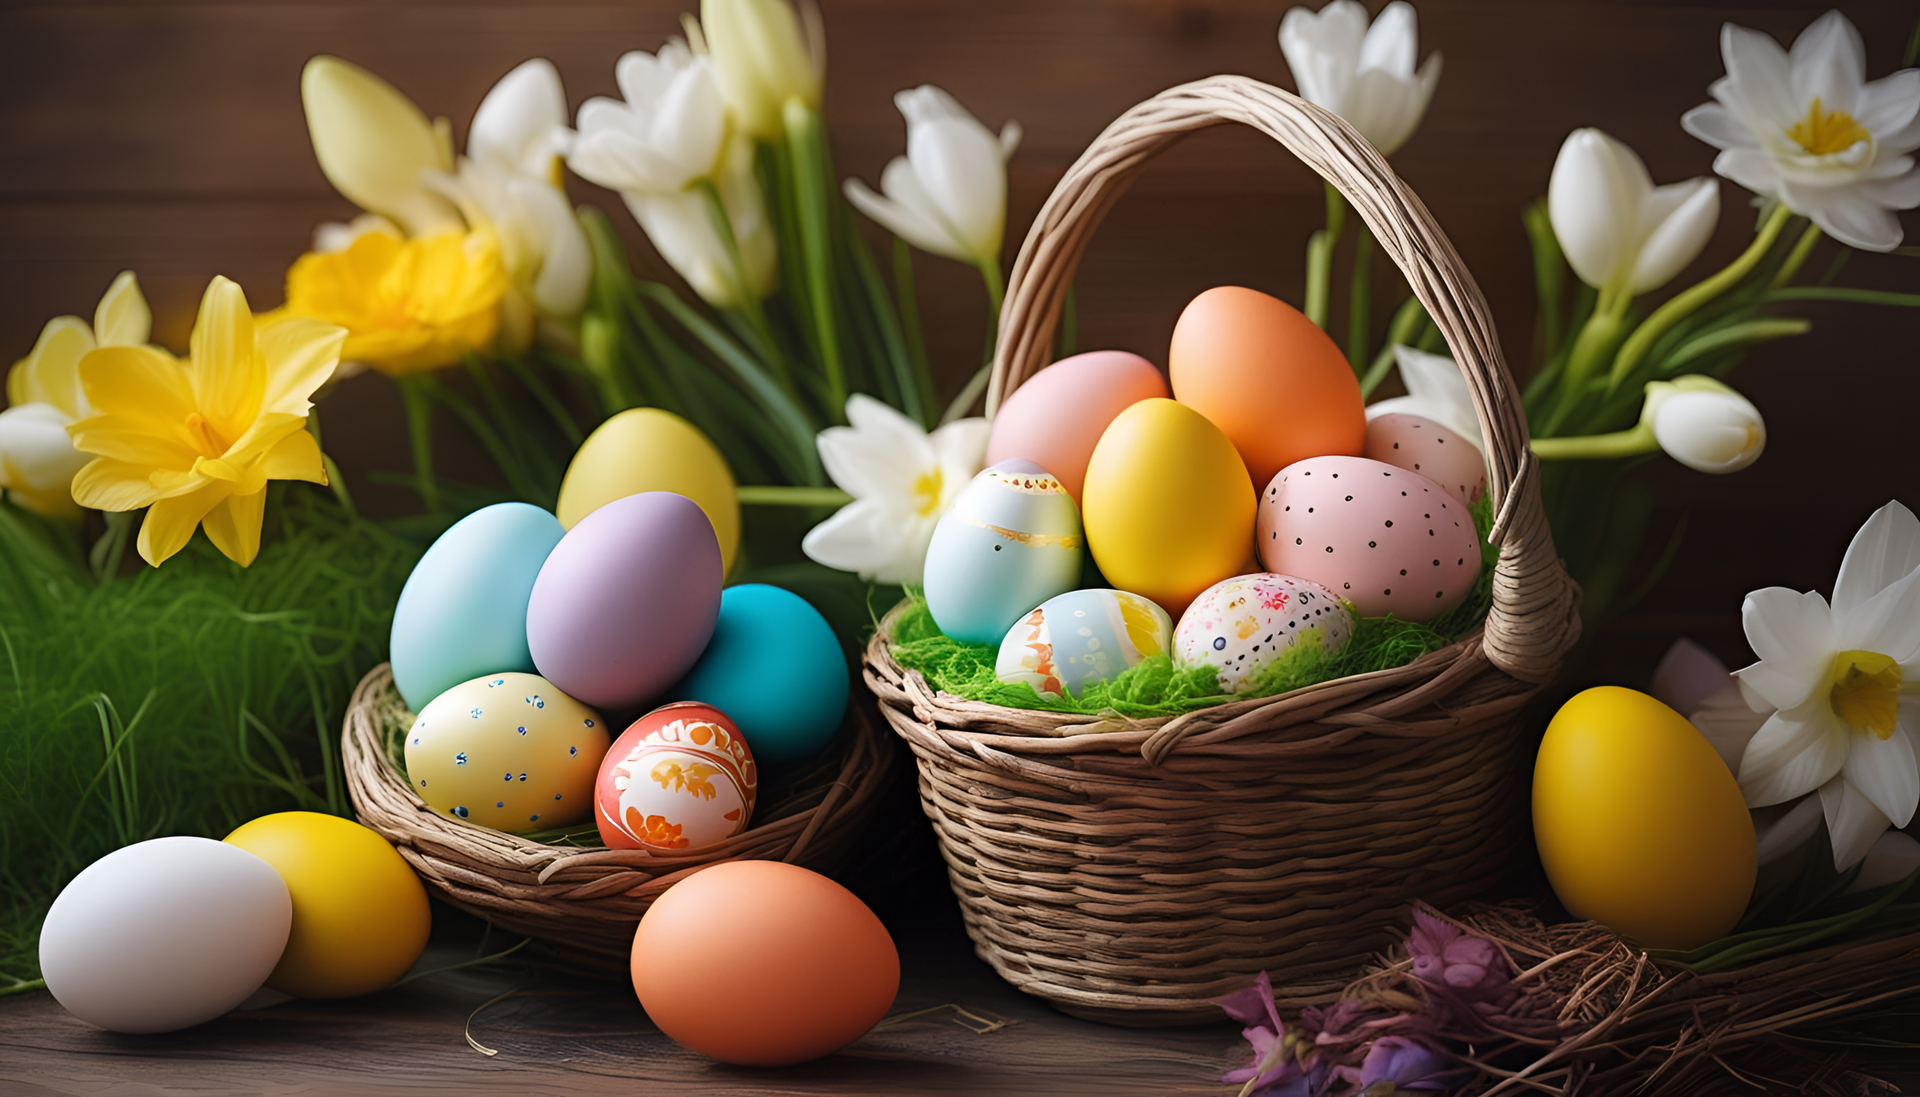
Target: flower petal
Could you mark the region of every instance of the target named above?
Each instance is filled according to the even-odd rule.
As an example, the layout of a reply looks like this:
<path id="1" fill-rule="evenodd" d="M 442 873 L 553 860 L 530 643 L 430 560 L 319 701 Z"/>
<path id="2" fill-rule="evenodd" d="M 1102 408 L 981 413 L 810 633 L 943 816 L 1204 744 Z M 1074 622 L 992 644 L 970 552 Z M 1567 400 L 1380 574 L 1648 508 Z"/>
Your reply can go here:
<path id="1" fill-rule="evenodd" d="M 1899 137 L 1901 133 L 1920 116 L 1920 69 L 1903 69 L 1884 78 L 1865 84 L 1854 117 L 1883 147 Z"/>
<path id="2" fill-rule="evenodd" d="M 1761 662 L 1734 672 L 1777 709 L 1791 709 L 1803 703 L 1824 680 L 1837 647 L 1830 612 L 1824 599 L 1816 592 L 1797 593 L 1785 588 L 1773 587 L 1750 593 L 1743 603 L 1742 617 L 1747 639 Z"/>
<path id="3" fill-rule="evenodd" d="M 257 556 L 259 550 L 266 492 L 262 490 L 247 494 L 231 494 L 211 508 L 203 517 L 203 526 L 211 542 L 226 556 L 243 567 L 249 566 Z"/>
<path id="4" fill-rule="evenodd" d="M 547 316 L 565 320 L 578 316 L 585 305 L 592 277 L 592 254 L 585 232 L 563 192 L 546 184 L 520 177 L 509 184 L 533 230 L 544 243 L 537 273 L 529 289 L 536 307 Z"/>
<path id="5" fill-rule="evenodd" d="M 874 498 L 899 511 L 910 512 L 917 508 L 911 501 L 917 478 L 938 468 L 938 457 L 928 438 L 918 424 L 890 406 L 863 394 L 856 394 L 847 401 L 846 413 L 851 426 L 827 428 L 815 439 L 825 470 L 837 485 L 859 499 Z"/>
<path id="6" fill-rule="evenodd" d="M 147 510 L 137 541 L 138 552 L 149 564 L 156 567 L 185 547 L 201 521 L 213 507 L 229 496 L 232 489 L 228 483 L 212 481 L 193 491 L 155 501 Z"/>
<path id="7" fill-rule="evenodd" d="M 82 430 L 102 424 L 103 419 L 118 420 L 117 424 L 142 430 L 185 452 L 196 452 L 196 441 L 187 428 L 187 418 L 197 411 L 190 376 L 177 360 L 154 347 L 104 347 L 90 353 L 80 362 L 79 375 L 96 415 L 76 423 L 75 444 L 87 448 Z"/>
<path id="8" fill-rule="evenodd" d="M 1417 51 L 1417 15 L 1415 9 L 1403 0 L 1393 0 L 1374 19 L 1362 41 L 1356 71 L 1360 73 L 1376 70 L 1404 79 L 1413 77 Z"/>
<path id="9" fill-rule="evenodd" d="M 1745 121 L 1721 103 L 1707 103 L 1689 110 L 1682 118 L 1682 126 L 1688 133 L 1717 148 L 1757 148 L 1759 144 L 1757 137 Z"/>
<path id="10" fill-rule="evenodd" d="M 903 519 L 899 513 L 872 500 L 855 500 L 812 529 L 803 537 L 802 550 L 815 561 L 841 570 L 854 571 L 868 580 L 895 583 L 920 583 L 927 542 L 931 539 L 934 522 L 910 515 Z"/>
<path id="11" fill-rule="evenodd" d="M 1336 114 L 1341 114 L 1350 81 L 1356 73 L 1369 21 L 1367 9 L 1356 0 L 1333 0 L 1316 13 L 1304 6 L 1288 9 L 1279 28 L 1279 43 L 1301 97 Z"/>
<path id="12" fill-rule="evenodd" d="M 1837 191 L 1829 200 L 1816 206 L 1802 202 L 1788 204 L 1810 218 L 1827 234 L 1843 244 L 1864 250 L 1886 252 L 1899 246 L 1903 238 L 1900 222 L 1892 211 L 1865 196 L 1854 198 L 1847 191 Z"/>
<path id="13" fill-rule="evenodd" d="M 1910 573 L 1866 602 L 1845 618 L 1836 615 L 1835 626 L 1838 645 L 1841 650 L 1862 650 L 1882 653 L 1903 664 L 1910 664 L 1920 660 L 1920 570 Z"/>
<path id="14" fill-rule="evenodd" d="M 1891 501 L 1873 513 L 1853 538 L 1842 561 L 1833 591 L 1832 614 L 1837 623 L 1845 621 L 1870 599 L 1920 567 L 1920 518 L 1899 501 Z"/>
<path id="15" fill-rule="evenodd" d="M 300 480 L 325 485 L 328 481 L 324 460 L 318 444 L 311 433 L 301 428 L 286 435 L 269 449 L 256 466 L 258 471 L 268 479 L 285 480 Z"/>
<path id="16" fill-rule="evenodd" d="M 265 375 L 259 367 L 253 317 L 241 287 L 222 276 L 215 276 L 205 290 L 192 332 L 189 373 L 197 409 L 223 438 L 231 439 L 244 431 L 260 410 L 265 392 Z"/>
<path id="17" fill-rule="evenodd" d="M 136 277 L 131 270 L 121 272 L 112 282 L 96 308 L 93 332 L 101 346 L 135 346 L 147 343 L 151 334 L 151 311 L 138 286 Z"/>
<path id="18" fill-rule="evenodd" d="M 1864 857 L 1860 872 L 1853 883 L 1848 886 L 1846 893 L 1851 894 L 1900 882 L 1920 868 L 1920 842 L 1900 831 L 1890 831 L 1879 836 Z"/>
<path id="19" fill-rule="evenodd" d="M 154 503 L 164 493 L 151 483 L 146 469 L 141 466 L 100 457 L 89 463 L 76 473 L 71 486 L 72 495 L 79 506 L 114 512 L 133 510 Z"/>
<path id="20" fill-rule="evenodd" d="M 48 403 L 30 403 L 11 406 L 0 412 L 0 482 L 10 488 L 35 493 L 65 492 L 74 474 L 92 458 L 90 454 L 76 450 L 66 428 L 72 420 L 62 410 Z"/>
<path id="21" fill-rule="evenodd" d="M 61 316 L 46 322 L 28 357 L 15 363 L 7 378 L 7 396 L 9 404 L 47 403 L 76 418 L 90 413 L 78 371 L 79 362 L 96 347 L 95 337 L 85 321 L 73 316 Z"/>
<path id="22" fill-rule="evenodd" d="M 1844 871 L 1860 862 L 1879 837 L 1889 826 L 1890 820 L 1842 775 L 1837 775 L 1820 787 L 1820 796 L 1832 846 L 1836 871 Z"/>
<path id="23" fill-rule="evenodd" d="M 1634 293 L 1644 293 L 1668 282 L 1696 258 L 1711 238 L 1718 221 L 1720 207 L 1717 180 L 1711 177 L 1700 177 L 1689 181 L 1655 188 L 1644 212 L 1653 219 L 1653 223 L 1645 226 L 1646 235 L 1635 263 L 1631 286 Z"/>
<path id="24" fill-rule="evenodd" d="M 269 325 L 262 325 L 258 334 L 258 351 L 267 371 L 261 412 L 305 416 L 309 410 L 311 395 L 334 374 L 348 334 L 347 328 L 298 316 L 288 316 Z"/>
<path id="25" fill-rule="evenodd" d="M 954 239 L 975 263 L 998 262 L 1002 242 L 1006 196 L 1006 173 L 997 136 L 970 115 L 957 118 L 940 119 L 909 127 L 908 152 L 915 179 L 922 185 Z"/>
<path id="26" fill-rule="evenodd" d="M 1904 827 L 1911 821 L 1920 798 L 1920 772 L 1908 729 L 1897 725 L 1894 733 L 1884 741 L 1874 734 L 1853 733 L 1852 748 L 1842 772 L 1848 783 L 1856 789 L 1897 827 Z"/>
<path id="27" fill-rule="evenodd" d="M 1792 96 L 1792 72 L 1787 52 L 1773 38 L 1763 33 L 1728 23 L 1722 27 L 1721 47 L 1728 78 L 1725 85 L 1715 85 L 1730 106 L 1747 117 L 1749 125 L 1764 124 L 1782 132 L 1799 120 L 1803 105 Z"/>
<path id="28" fill-rule="evenodd" d="M 1855 113 L 1864 83 L 1865 49 L 1857 28 L 1838 10 L 1829 10 L 1802 31 L 1789 50 L 1793 95 L 1801 104 L 1819 99 L 1823 109 Z"/>
<path id="29" fill-rule="evenodd" d="M 875 193 L 857 178 L 848 178 L 843 185 L 843 193 L 850 203 L 863 214 L 910 244 L 933 254 L 964 259 L 964 254 L 940 226 L 920 216 L 917 212 L 898 201 Z M 895 162 L 904 164 L 904 158 L 896 158 Z"/>
<path id="30" fill-rule="evenodd" d="M 1774 713 L 1748 743 L 1737 778 L 1748 806 L 1763 807 L 1793 799 L 1814 790 L 1840 772 L 1848 759 L 1853 733 L 1833 716 L 1824 696 L 1794 710 Z"/>
<path id="31" fill-rule="evenodd" d="M 1573 131 L 1560 148 L 1550 177 L 1548 203 L 1550 220 L 1567 260 L 1584 283 L 1598 287 L 1610 285 L 1634 259 L 1640 244 L 1638 233 L 1641 208 L 1652 193 L 1652 184 L 1642 161 L 1631 149 L 1598 129 L 1587 128 Z"/>
<path id="32" fill-rule="evenodd" d="M 560 75 L 551 61 L 536 57 L 523 62 L 503 76 L 481 101 L 468 130 L 467 153 L 472 159 L 510 170 L 540 172 L 539 157 L 552 155 L 551 134 L 566 123 L 567 103 Z"/>

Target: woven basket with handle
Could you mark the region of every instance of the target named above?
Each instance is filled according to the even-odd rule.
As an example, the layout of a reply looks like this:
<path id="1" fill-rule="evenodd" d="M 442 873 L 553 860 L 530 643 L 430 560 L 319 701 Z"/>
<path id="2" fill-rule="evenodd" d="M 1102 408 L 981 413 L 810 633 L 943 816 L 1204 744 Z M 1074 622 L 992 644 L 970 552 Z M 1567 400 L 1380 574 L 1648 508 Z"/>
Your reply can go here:
<path id="1" fill-rule="evenodd" d="M 427 806 L 411 788 L 397 760 L 397 737 L 414 721 L 394 685 L 389 665 L 381 664 L 366 675 L 350 701 L 341 743 L 346 783 L 359 821 L 387 838 L 437 896 L 504 929 L 539 939 L 548 954 L 590 971 L 624 973 L 637 922 L 661 892 L 693 872 L 728 860 L 780 860 L 830 873 L 873 840 L 867 829 L 891 773 L 897 748 L 874 723 L 869 704 L 855 696 L 834 744 L 812 769 L 779 788 L 764 788 L 749 830 L 717 844 L 684 850 L 612 849 L 546 844 L 458 819 Z"/>
<path id="2" fill-rule="evenodd" d="M 1188 133 L 1227 123 L 1246 124 L 1271 137 L 1338 188 L 1406 278 L 1451 348 L 1473 395 L 1486 445 L 1498 559 L 1485 626 L 1468 637 L 1401 667 L 1160 719 L 1097 718 L 1004 708 L 940 693 L 892 659 L 889 616 L 868 646 L 866 676 L 888 721 L 917 757 L 922 806 L 932 821 L 977 952 L 1014 985 L 1079 1016 L 1138 1025 L 1218 1020 L 1212 998 L 1243 987 L 1265 969 L 1297 999 L 1337 993 L 1347 975 L 1400 933 L 1409 901 L 1446 904 L 1489 892 L 1514 868 L 1531 756 L 1517 717 L 1578 636 L 1577 591 L 1553 551 L 1522 407 L 1480 291 L 1431 215 L 1368 142 L 1336 117 L 1284 91 L 1242 77 L 1220 76 L 1173 88 L 1131 109 L 1108 127 L 1065 174 L 1027 234 L 1009 284 L 989 391 L 988 413 L 1047 362 L 1059 316 L 1083 250 L 1101 220 L 1155 155 Z"/>

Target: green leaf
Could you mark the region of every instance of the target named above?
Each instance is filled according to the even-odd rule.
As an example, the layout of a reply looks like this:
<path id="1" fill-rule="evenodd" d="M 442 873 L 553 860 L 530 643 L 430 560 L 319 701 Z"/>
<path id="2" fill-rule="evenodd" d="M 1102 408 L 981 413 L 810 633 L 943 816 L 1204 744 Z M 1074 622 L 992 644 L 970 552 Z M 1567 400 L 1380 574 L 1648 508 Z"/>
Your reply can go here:
<path id="1" fill-rule="evenodd" d="M 1732 348 L 1741 348 L 1772 340 L 1803 334 L 1811 329 L 1811 321 L 1799 318 L 1758 318 L 1730 324 L 1696 335 L 1680 346 L 1663 361 L 1657 361 L 1655 373 L 1662 376 L 1674 374 L 1683 367 L 1712 353 Z"/>

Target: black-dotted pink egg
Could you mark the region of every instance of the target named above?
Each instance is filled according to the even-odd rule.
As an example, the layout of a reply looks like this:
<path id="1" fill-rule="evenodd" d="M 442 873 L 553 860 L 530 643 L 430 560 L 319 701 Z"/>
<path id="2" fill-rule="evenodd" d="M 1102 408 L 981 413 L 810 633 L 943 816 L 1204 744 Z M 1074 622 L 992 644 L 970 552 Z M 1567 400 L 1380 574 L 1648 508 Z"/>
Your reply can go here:
<path id="1" fill-rule="evenodd" d="M 1319 644 L 1326 652 L 1337 652 L 1350 640 L 1353 629 L 1353 613 L 1323 585 L 1295 576 L 1268 573 L 1234 576 L 1210 587 L 1188 606 L 1174 632 L 1174 656 L 1179 667 L 1211 665 L 1218 668 L 1217 684 L 1225 691 L 1236 692 L 1246 687 L 1278 656 L 1304 642 Z"/>
<path id="2" fill-rule="evenodd" d="M 1478 533 L 1465 505 L 1448 490 L 1421 474 L 1363 457 L 1325 456 L 1300 461 L 1281 470 L 1267 486 L 1260 499 L 1256 533 L 1258 550 L 1266 570 L 1313 580 L 1354 605 L 1363 617 L 1391 615 L 1404 620 L 1426 621 L 1459 604 L 1472 590 L 1481 567 Z"/>

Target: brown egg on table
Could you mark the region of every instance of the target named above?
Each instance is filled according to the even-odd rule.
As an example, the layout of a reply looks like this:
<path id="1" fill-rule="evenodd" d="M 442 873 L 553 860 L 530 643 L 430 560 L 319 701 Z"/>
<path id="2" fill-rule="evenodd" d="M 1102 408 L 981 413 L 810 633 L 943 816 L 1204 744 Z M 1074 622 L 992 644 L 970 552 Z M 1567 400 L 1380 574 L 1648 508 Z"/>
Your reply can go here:
<path id="1" fill-rule="evenodd" d="M 1010 459 L 1025 459 L 1051 472 L 1077 504 L 1080 500 L 1088 462 L 1104 430 L 1123 410 L 1140 400 L 1170 396 L 1165 378 L 1150 361 L 1126 351 L 1107 350 L 1082 353 L 1061 360 L 1037 372 L 1003 401 L 993 419 L 985 464 L 988 468 Z"/>
<path id="2" fill-rule="evenodd" d="M 1319 327 L 1286 302 L 1251 289 L 1226 285 L 1205 291 L 1190 302 L 1175 326 L 1169 353 L 1169 371 L 1174 398 L 1206 416 L 1234 443 L 1256 487 L 1267 484 L 1280 469 L 1305 458 L 1334 454 L 1358 457 L 1364 450 L 1367 430 L 1363 400 L 1356 376 L 1338 347 Z"/>
<path id="3" fill-rule="evenodd" d="M 1463 503 L 1470 505 L 1485 494 L 1487 482 L 1484 457 L 1474 442 L 1437 421 L 1413 414 L 1390 412 L 1370 417 L 1367 428 L 1365 457 L 1419 473 L 1440 484 Z"/>

